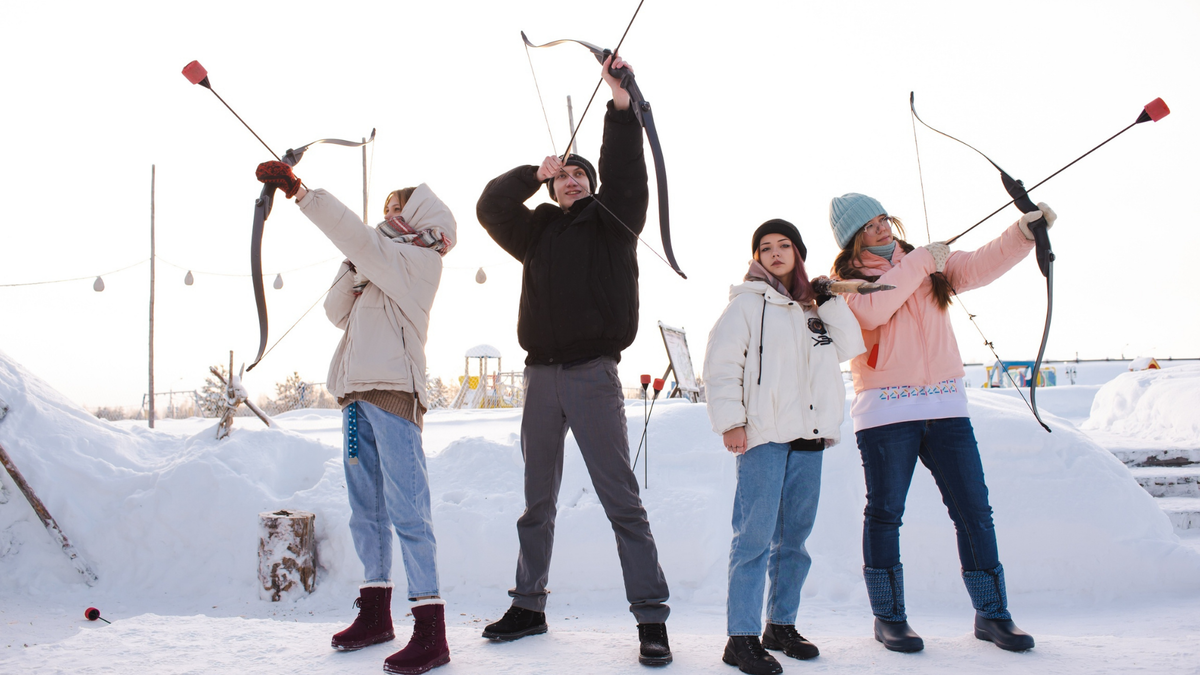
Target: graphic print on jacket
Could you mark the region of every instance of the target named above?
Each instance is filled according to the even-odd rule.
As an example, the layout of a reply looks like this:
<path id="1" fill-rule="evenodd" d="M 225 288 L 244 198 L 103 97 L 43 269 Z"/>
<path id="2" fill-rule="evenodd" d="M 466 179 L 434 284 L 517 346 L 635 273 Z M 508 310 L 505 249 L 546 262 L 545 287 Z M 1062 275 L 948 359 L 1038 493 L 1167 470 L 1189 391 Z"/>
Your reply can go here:
<path id="1" fill-rule="evenodd" d="M 826 328 L 821 319 L 813 317 L 808 319 L 807 326 L 810 331 L 816 335 L 811 336 L 814 341 L 814 346 L 822 346 L 831 345 L 833 342 L 832 338 L 828 336 Z"/>

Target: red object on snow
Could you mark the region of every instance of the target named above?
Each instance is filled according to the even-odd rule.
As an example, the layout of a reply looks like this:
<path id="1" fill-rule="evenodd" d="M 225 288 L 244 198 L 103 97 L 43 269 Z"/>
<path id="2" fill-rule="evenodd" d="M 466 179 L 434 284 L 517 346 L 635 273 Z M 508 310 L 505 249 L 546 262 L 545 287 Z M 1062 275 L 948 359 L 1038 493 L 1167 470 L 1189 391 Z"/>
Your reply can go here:
<path id="1" fill-rule="evenodd" d="M 183 68 L 182 73 L 192 84 L 200 84 L 208 88 L 207 75 L 207 71 L 197 60 L 193 60 Z"/>
<path id="2" fill-rule="evenodd" d="M 640 377 L 640 382 L 643 388 L 647 387 L 651 382 L 651 375 L 647 374 L 642 374 Z"/>
<path id="3" fill-rule="evenodd" d="M 1170 112 L 1169 108 L 1162 98 L 1158 98 L 1144 106 L 1144 111 L 1152 121 L 1156 122 L 1167 116 Z"/>
<path id="4" fill-rule="evenodd" d="M 653 382 L 653 387 L 656 392 L 660 392 L 664 388 L 665 380 L 661 378 L 655 378 Z"/>
<path id="5" fill-rule="evenodd" d="M 90 607 L 85 610 L 85 617 L 90 621 L 94 621 L 100 618 L 100 613 L 98 609 L 94 607 Z"/>

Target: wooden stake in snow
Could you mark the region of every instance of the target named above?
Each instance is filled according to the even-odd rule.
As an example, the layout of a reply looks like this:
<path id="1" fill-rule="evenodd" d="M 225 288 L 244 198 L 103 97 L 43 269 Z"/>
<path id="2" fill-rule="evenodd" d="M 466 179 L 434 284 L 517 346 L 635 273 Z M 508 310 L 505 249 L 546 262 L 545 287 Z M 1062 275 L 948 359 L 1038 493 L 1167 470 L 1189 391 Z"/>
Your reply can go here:
<path id="1" fill-rule="evenodd" d="M 309 512 L 281 510 L 276 512 L 260 513 L 260 540 L 258 553 L 259 565 L 260 599 L 276 602 L 301 593 L 312 593 L 315 589 L 317 554 L 315 535 L 315 514 Z"/>
<path id="2" fill-rule="evenodd" d="M 63 532 L 16 466 L 4 448 L 0 445 L 0 461 L 28 501 L 35 512 L 42 521 L 47 530 L 71 561 L 76 570 L 84 577 L 85 583 L 90 586 L 94 585 L 98 579 L 96 575 L 82 558 Z M 0 408 L 7 412 L 7 407 L 0 401 Z"/>

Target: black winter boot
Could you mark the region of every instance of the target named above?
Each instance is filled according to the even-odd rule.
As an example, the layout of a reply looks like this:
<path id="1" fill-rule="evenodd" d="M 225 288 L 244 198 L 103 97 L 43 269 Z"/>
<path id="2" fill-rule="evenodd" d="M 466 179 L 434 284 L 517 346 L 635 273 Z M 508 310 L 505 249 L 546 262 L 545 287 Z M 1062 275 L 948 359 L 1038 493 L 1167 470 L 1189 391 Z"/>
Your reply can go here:
<path id="1" fill-rule="evenodd" d="M 802 660 L 810 659 L 819 655 L 819 650 L 814 644 L 807 640 L 796 631 L 794 625 L 782 625 L 768 623 L 765 628 L 762 640 L 763 647 L 770 650 L 782 651 L 789 657 Z"/>
<path id="2" fill-rule="evenodd" d="M 976 638 L 993 642 L 996 646 L 1009 651 L 1023 651 L 1034 648 L 1035 644 L 1033 637 L 1016 627 L 1007 608 L 1006 591 L 1002 564 L 990 570 L 972 571 L 964 571 L 962 575 L 973 605 L 977 611 L 974 623 L 974 634 Z"/>
<path id="3" fill-rule="evenodd" d="M 923 641 L 907 623 L 903 595 L 903 569 L 900 563 L 891 568 L 883 569 L 864 567 L 864 576 L 873 612 L 876 617 L 874 624 L 874 638 L 890 650 L 900 652 L 914 652 L 923 650 Z"/>
<path id="4" fill-rule="evenodd" d="M 673 659 L 669 644 L 665 623 L 639 623 L 638 628 L 640 644 L 639 661 L 642 665 L 657 666 L 669 664 Z"/>
<path id="5" fill-rule="evenodd" d="M 737 666 L 741 672 L 751 675 L 777 675 L 783 672 L 783 668 L 774 657 L 765 650 L 759 640 L 758 636 L 730 636 L 724 651 L 722 659 L 726 664 Z"/>
<path id="6" fill-rule="evenodd" d="M 395 639 L 390 610 L 392 590 L 391 584 L 387 586 L 367 586 L 360 588 L 360 596 L 354 602 L 354 606 L 359 607 L 359 614 L 350 627 L 334 635 L 330 643 L 334 649 L 342 651 L 351 651 Z"/>
<path id="7" fill-rule="evenodd" d="M 548 629 L 544 612 L 536 612 L 515 606 L 511 606 L 507 611 L 502 619 L 485 627 L 481 637 L 498 641 L 512 641 L 526 636 L 546 633 Z"/>

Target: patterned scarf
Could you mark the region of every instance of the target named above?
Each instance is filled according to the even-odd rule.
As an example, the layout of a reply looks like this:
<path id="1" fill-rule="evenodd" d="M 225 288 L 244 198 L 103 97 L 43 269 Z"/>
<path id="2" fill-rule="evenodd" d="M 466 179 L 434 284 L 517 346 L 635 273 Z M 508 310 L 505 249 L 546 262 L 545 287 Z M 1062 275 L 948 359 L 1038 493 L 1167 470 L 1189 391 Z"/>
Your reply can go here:
<path id="1" fill-rule="evenodd" d="M 795 300 L 779 280 L 772 274 L 758 261 L 752 259 L 749 269 L 744 278 L 744 281 L 762 281 L 766 283 L 783 296 L 790 300 Z"/>
<path id="2" fill-rule="evenodd" d="M 454 245 L 439 227 L 417 230 L 408 225 L 400 215 L 391 217 L 377 225 L 377 230 L 395 242 L 428 248 L 433 250 L 444 257 Z M 354 295 L 360 295 L 369 281 L 367 277 L 355 269 L 355 282 L 353 290 Z"/>

